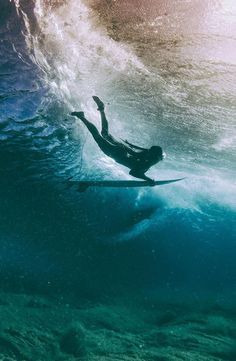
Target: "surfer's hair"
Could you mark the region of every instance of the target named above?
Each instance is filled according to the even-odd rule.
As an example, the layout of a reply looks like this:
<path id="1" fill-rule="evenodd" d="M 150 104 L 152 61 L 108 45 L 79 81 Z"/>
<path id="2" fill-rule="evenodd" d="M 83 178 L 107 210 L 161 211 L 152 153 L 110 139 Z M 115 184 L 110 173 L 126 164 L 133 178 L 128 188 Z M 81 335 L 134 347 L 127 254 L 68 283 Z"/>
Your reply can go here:
<path id="1" fill-rule="evenodd" d="M 153 158 L 156 158 L 163 159 L 163 151 L 161 147 L 159 146 L 152 146 L 149 150 L 150 153 Z"/>

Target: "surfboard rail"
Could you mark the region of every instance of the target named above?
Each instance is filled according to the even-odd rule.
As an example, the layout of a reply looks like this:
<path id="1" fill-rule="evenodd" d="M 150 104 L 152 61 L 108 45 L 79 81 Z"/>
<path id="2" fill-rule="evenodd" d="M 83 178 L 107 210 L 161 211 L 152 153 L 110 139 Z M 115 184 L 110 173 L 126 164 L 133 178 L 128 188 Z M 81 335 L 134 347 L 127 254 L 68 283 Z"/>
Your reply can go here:
<path id="1" fill-rule="evenodd" d="M 88 180 L 74 181 L 70 181 L 70 184 L 78 186 L 78 192 L 82 192 L 86 191 L 89 187 L 103 187 L 118 188 L 149 187 L 159 186 L 177 182 L 182 180 L 186 178 L 176 178 L 178 179 L 160 180 L 155 181 L 153 182 L 155 183 L 151 184 L 147 181 L 143 180 Z"/>

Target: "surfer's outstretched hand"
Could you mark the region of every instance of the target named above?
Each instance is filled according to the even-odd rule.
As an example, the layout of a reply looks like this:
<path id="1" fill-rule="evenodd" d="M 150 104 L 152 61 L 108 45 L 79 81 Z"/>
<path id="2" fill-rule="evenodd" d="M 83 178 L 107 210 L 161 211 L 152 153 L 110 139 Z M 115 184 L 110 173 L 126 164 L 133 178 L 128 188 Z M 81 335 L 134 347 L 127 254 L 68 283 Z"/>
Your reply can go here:
<path id="1" fill-rule="evenodd" d="M 154 179 L 150 179 L 148 180 L 147 180 L 150 186 L 154 186 L 155 184 L 155 180 Z"/>

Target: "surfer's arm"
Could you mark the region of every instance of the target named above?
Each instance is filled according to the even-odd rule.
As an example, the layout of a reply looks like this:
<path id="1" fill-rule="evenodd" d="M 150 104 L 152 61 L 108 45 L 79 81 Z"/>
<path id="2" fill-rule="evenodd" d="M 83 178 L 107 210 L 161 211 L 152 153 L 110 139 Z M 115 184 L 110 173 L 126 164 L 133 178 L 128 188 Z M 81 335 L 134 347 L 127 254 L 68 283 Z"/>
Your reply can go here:
<path id="1" fill-rule="evenodd" d="M 131 175 L 137 178 L 139 178 L 149 182 L 152 183 L 154 182 L 154 180 L 148 177 L 143 173 L 145 172 L 140 172 L 140 171 L 133 169 L 131 169 L 129 173 Z"/>

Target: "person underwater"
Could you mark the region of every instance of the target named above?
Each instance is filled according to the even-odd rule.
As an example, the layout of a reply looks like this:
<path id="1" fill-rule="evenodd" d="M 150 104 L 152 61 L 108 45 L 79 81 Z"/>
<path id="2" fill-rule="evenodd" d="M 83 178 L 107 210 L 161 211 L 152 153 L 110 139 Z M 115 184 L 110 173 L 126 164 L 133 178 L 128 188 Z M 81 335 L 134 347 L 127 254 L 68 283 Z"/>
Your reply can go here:
<path id="1" fill-rule="evenodd" d="M 70 115 L 75 116 L 81 120 L 85 125 L 102 151 L 108 156 L 115 160 L 116 162 L 125 166 L 129 168 L 130 170 L 129 174 L 137 178 L 143 179 L 147 181 L 151 184 L 155 181 L 144 174 L 154 165 L 164 159 L 165 154 L 160 146 L 152 146 L 151 148 L 147 149 L 131 144 L 127 140 L 123 142 L 117 141 L 109 132 L 108 121 L 106 117 L 104 109 L 105 109 L 104 103 L 96 96 L 93 96 L 93 99 L 98 106 L 97 110 L 100 112 L 102 128 L 101 135 L 95 125 L 93 124 L 85 118 L 84 112 L 80 111 L 78 112 L 74 111 Z"/>

